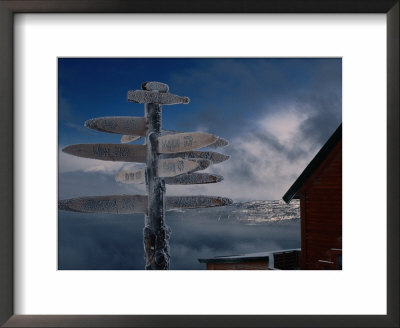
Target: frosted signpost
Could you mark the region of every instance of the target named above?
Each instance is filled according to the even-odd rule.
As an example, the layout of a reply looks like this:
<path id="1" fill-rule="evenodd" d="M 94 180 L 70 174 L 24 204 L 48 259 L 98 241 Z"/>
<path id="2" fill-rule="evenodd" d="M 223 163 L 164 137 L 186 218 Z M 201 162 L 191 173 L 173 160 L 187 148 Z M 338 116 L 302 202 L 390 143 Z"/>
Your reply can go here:
<path id="1" fill-rule="evenodd" d="M 146 82 L 141 85 L 143 90 L 128 91 L 127 100 L 137 103 L 143 103 L 145 108 L 145 117 L 105 117 L 90 119 L 84 124 L 89 128 L 103 132 L 121 134 L 121 144 L 78 144 L 65 147 L 63 151 L 72 155 L 101 160 L 143 163 L 147 165 L 140 169 L 120 171 L 117 175 L 115 180 L 123 183 L 146 184 L 147 195 L 120 195 L 83 197 L 64 200 L 59 201 L 59 209 L 64 210 L 87 213 L 127 214 L 140 213 L 145 213 L 145 225 L 143 233 L 146 264 L 145 269 L 165 270 L 169 268 L 169 246 L 168 242 L 170 230 L 165 221 L 165 210 L 173 209 L 224 206 L 233 203 L 229 198 L 209 196 L 165 196 L 166 184 L 177 185 L 184 185 L 214 183 L 222 181 L 223 177 L 218 175 L 205 173 L 194 173 L 211 165 L 227 160 L 229 156 L 211 151 L 199 151 L 195 149 L 206 147 L 220 147 L 229 144 L 226 140 L 205 132 L 179 132 L 162 129 L 162 105 L 185 104 L 189 103 L 189 98 L 170 94 L 168 85 L 158 82 Z M 145 136 L 145 145 L 128 144 Z"/>

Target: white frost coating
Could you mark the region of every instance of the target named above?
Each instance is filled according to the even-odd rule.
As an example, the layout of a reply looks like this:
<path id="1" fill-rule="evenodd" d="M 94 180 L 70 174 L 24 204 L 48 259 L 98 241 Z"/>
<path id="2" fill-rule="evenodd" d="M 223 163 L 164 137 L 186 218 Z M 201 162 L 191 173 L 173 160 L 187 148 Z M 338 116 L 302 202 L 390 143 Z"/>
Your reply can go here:
<path id="1" fill-rule="evenodd" d="M 223 180 L 223 177 L 219 175 L 214 174 L 202 173 L 192 173 L 190 174 L 183 174 L 175 177 L 165 178 L 165 183 L 171 185 L 181 185 L 202 184 L 215 183 L 219 182 Z"/>
<path id="2" fill-rule="evenodd" d="M 132 170 L 126 170 L 119 172 L 116 176 L 116 181 L 129 184 L 144 184 L 145 182 L 145 170 L 143 167 L 142 169 Z"/>
<path id="3" fill-rule="evenodd" d="M 186 159 L 204 159 L 208 160 L 213 164 L 217 164 L 227 160 L 231 157 L 230 156 L 215 152 L 209 151 L 187 151 L 189 152 L 185 152 L 166 154 L 161 154 L 160 157 L 163 158 L 171 158 L 180 157 Z"/>
<path id="4" fill-rule="evenodd" d="M 94 118 L 89 120 L 85 122 L 85 127 L 102 132 L 121 134 L 134 135 L 145 136 L 147 128 L 146 124 L 146 118 L 142 117 L 116 116 L 118 117 L 104 117 Z"/>
<path id="5" fill-rule="evenodd" d="M 208 146 L 216 141 L 218 139 L 215 135 L 203 132 L 188 132 L 186 133 L 182 133 L 166 135 L 162 136 L 158 138 L 158 153 L 173 153 L 189 151 Z"/>
<path id="6" fill-rule="evenodd" d="M 97 196 L 76 198 L 59 201 L 58 209 L 63 210 L 76 212 L 91 213 L 118 214 L 147 213 L 147 196 L 141 195 L 112 195 L 110 196 Z"/>
<path id="7" fill-rule="evenodd" d="M 198 165 L 198 167 L 192 170 L 188 171 L 188 173 L 190 173 L 195 172 L 200 170 L 204 170 L 209 167 L 212 163 L 210 160 L 204 159 L 193 159 L 190 161 L 195 161 Z"/>
<path id="8" fill-rule="evenodd" d="M 141 136 L 133 135 L 123 135 L 121 138 L 121 143 L 127 143 L 138 140 L 142 138 Z"/>
<path id="9" fill-rule="evenodd" d="M 226 139 L 220 138 L 218 137 L 216 141 L 213 143 L 207 146 L 208 147 L 214 148 L 223 147 L 227 146 L 229 143 Z"/>
<path id="10" fill-rule="evenodd" d="M 219 137 L 217 137 L 216 141 L 213 143 L 207 146 L 208 147 L 215 148 L 227 146 L 229 143 L 227 140 Z M 162 136 L 174 134 L 184 133 L 182 132 L 171 130 L 162 130 L 161 135 Z"/>
<path id="11" fill-rule="evenodd" d="M 102 160 L 111 161 L 134 162 L 142 163 L 146 163 L 146 146 L 142 145 L 100 144 L 76 144 L 65 147 L 61 150 L 64 152 L 75 156 L 82 157 Z"/>
<path id="12" fill-rule="evenodd" d="M 169 87 L 167 84 L 159 82 L 154 82 L 146 82 L 142 83 L 142 88 L 143 90 L 152 91 L 156 91 L 160 92 L 165 93 L 169 91 Z"/>
<path id="13" fill-rule="evenodd" d="M 200 164 L 195 161 L 186 160 L 181 158 L 175 158 L 171 159 L 163 159 L 159 160 L 158 165 L 158 176 L 163 177 L 171 177 L 182 174 L 190 172 L 199 168 Z"/>
<path id="14" fill-rule="evenodd" d="M 138 103 L 150 103 L 166 105 L 179 104 L 186 104 L 191 100 L 187 97 L 183 97 L 168 93 L 161 93 L 156 91 L 134 90 L 128 91 L 127 97 L 128 101 L 132 101 Z"/>
<path id="15" fill-rule="evenodd" d="M 199 208 L 206 207 L 225 206 L 233 204 L 233 201 L 230 199 L 225 197 L 209 196 L 170 196 L 166 197 L 167 205 L 167 209 L 180 208 Z"/>

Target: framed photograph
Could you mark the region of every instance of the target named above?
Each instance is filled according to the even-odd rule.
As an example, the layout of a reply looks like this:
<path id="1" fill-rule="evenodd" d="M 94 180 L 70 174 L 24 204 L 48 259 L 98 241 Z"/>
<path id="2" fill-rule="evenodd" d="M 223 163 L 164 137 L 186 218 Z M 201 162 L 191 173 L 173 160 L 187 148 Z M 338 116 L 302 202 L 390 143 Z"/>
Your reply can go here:
<path id="1" fill-rule="evenodd" d="M 291 0 L 278 3 L 243 2 L 188 4 L 178 1 L 152 3 L 97 1 L 76 4 L 65 1 L 1 1 L 1 51 L 2 129 L 2 187 L 0 299 L 0 323 L 6 327 L 17 326 L 222 326 L 398 326 L 398 250 L 399 56 L 399 1 L 310 2 L 306 4 Z M 152 218 L 160 216 L 165 224 L 158 226 Z M 316 216 L 316 208 L 325 214 Z"/>
<path id="2" fill-rule="evenodd" d="M 340 269 L 342 229 L 341 182 L 342 161 L 341 134 L 342 58 L 69 58 L 58 58 L 58 185 L 60 208 L 58 215 L 58 270 L 142 270 L 146 267 L 176 270 L 229 269 L 316 269 L 326 267 Z M 163 180 L 161 190 L 150 187 L 148 167 L 152 166 L 143 155 L 151 143 L 149 138 L 153 112 L 140 103 L 142 95 L 168 97 L 156 109 L 160 111 L 157 164 L 158 175 Z M 324 183 L 307 189 L 307 201 L 316 200 L 322 206 L 323 215 L 300 220 L 300 190 L 295 181 L 315 155 L 314 163 L 321 162 L 312 169 L 326 173 L 301 179 L 329 179 Z M 160 257 L 167 256 L 158 266 L 154 252 L 145 248 L 145 262 L 143 244 L 148 246 L 147 232 L 158 234 L 156 230 L 169 232 L 159 238 L 163 245 L 159 252 Z M 154 90 L 142 90 L 142 81 L 161 77 L 168 83 L 152 82 L 143 85 L 144 89 L 158 88 L 165 91 L 154 94 Z M 308 241 L 301 244 L 300 221 L 308 223 Z M 300 249 L 317 242 L 318 246 L 312 246 L 302 253 L 310 255 L 300 263 Z M 294 182 L 296 188 L 282 200 L 283 195 Z M 130 85 L 137 85 L 140 89 L 128 91 Z M 159 194 L 165 199 L 152 204 Z M 178 94 L 190 95 L 189 103 L 184 103 L 188 98 Z M 152 220 L 161 222 L 156 229 Z M 322 190 L 325 201 L 319 197 Z"/>

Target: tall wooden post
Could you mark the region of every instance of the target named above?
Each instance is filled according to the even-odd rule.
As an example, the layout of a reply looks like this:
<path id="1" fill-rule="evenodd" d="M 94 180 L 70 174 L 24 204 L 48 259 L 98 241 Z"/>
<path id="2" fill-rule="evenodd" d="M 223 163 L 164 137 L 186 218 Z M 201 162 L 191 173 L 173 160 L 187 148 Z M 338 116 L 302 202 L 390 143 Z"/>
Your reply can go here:
<path id="1" fill-rule="evenodd" d="M 215 183 L 223 180 L 222 176 L 194 173 L 193 172 L 207 168 L 210 164 L 220 163 L 230 156 L 212 152 L 194 151 L 203 147 L 222 147 L 228 145 L 227 141 L 210 134 L 202 132 L 179 132 L 162 130 L 162 105 L 185 104 L 189 103 L 190 99 L 169 93 L 169 87 L 165 83 L 157 82 L 144 82 L 141 90 L 129 90 L 127 96 L 128 101 L 145 104 L 145 117 L 101 117 L 88 120 L 84 125 L 89 128 L 103 132 L 123 134 L 122 143 L 133 141 L 145 135 L 146 139 L 146 145 L 94 144 L 78 144 L 65 147 L 62 151 L 76 156 L 103 160 L 129 162 L 146 163 L 146 168 L 118 172 L 116 181 L 127 183 L 146 183 L 148 195 L 121 195 L 82 197 L 59 201 L 59 209 L 77 212 L 122 214 L 145 213 L 145 227 L 143 231 L 143 238 L 147 270 L 168 270 L 170 257 L 168 241 L 171 233 L 170 229 L 165 223 L 165 216 L 166 208 L 196 208 L 231 205 L 233 201 L 225 197 L 203 196 L 172 196 L 165 198 L 166 183 L 186 185 L 191 184 Z"/>
<path id="2" fill-rule="evenodd" d="M 145 227 L 143 232 L 146 264 L 146 270 L 169 270 L 169 245 L 168 241 L 170 233 L 170 229 L 165 224 L 165 181 L 157 176 L 158 159 L 157 150 L 157 140 L 161 133 L 162 117 L 162 105 L 151 103 L 145 105 L 145 115 L 147 119 L 148 127 L 146 134 L 147 155 L 146 159 L 147 163 L 146 173 L 148 198 L 148 211 L 145 217 Z"/>

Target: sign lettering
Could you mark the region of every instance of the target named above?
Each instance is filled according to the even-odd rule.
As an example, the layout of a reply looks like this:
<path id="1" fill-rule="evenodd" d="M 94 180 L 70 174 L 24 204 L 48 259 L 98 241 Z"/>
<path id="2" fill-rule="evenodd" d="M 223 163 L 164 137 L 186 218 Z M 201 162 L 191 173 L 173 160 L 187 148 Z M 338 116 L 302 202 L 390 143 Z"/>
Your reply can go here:
<path id="1" fill-rule="evenodd" d="M 214 148 L 223 147 L 228 145 L 229 143 L 227 140 L 219 137 L 217 137 L 217 140 L 213 143 L 207 146 L 207 147 Z M 180 132 L 172 130 L 162 130 L 161 134 L 162 136 L 166 135 L 182 133 L 183 132 Z"/>
<path id="2" fill-rule="evenodd" d="M 193 150 L 199 148 L 205 147 L 213 143 L 217 140 L 217 137 L 211 134 L 206 133 L 202 132 L 194 132 L 190 133 L 181 133 L 166 135 L 162 136 L 158 138 L 159 145 L 158 146 L 158 153 L 172 153 L 188 151 Z"/>
<path id="3" fill-rule="evenodd" d="M 196 161 L 185 160 L 180 158 L 176 158 L 172 159 L 165 159 L 159 160 L 158 165 L 158 177 L 171 177 L 179 175 L 196 170 L 200 167 L 200 164 Z M 132 170 L 124 170 L 118 173 L 116 177 L 116 181 L 124 183 L 133 184 L 141 184 L 145 183 L 145 168 L 140 169 Z M 202 163 L 203 167 L 205 165 Z"/>
<path id="4" fill-rule="evenodd" d="M 181 158 L 176 158 L 172 159 L 165 159 L 159 160 L 158 169 L 158 176 L 163 177 L 170 177 L 178 175 L 192 171 L 198 168 L 199 164 L 195 161 L 185 160 Z"/>
<path id="5" fill-rule="evenodd" d="M 116 181 L 124 183 L 133 184 L 141 184 L 145 183 L 145 170 L 143 167 L 142 169 L 132 170 L 125 170 L 118 173 L 116 177 Z"/>

